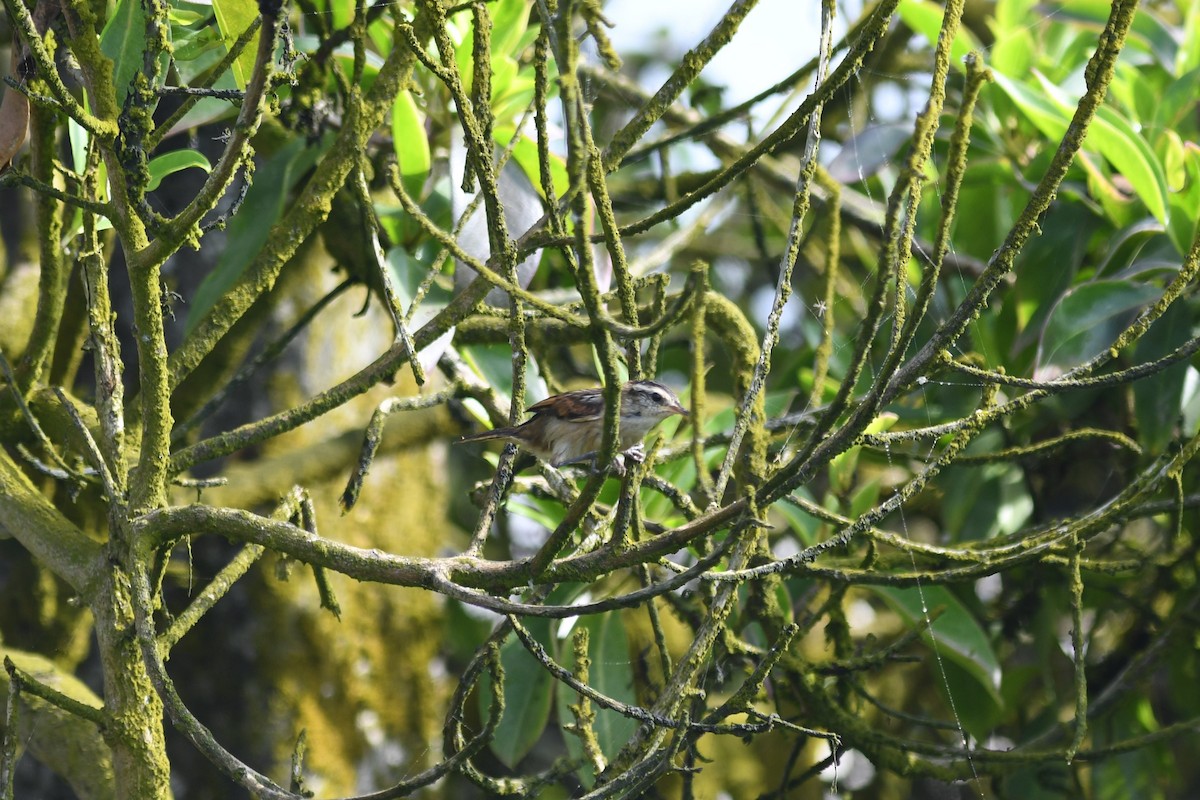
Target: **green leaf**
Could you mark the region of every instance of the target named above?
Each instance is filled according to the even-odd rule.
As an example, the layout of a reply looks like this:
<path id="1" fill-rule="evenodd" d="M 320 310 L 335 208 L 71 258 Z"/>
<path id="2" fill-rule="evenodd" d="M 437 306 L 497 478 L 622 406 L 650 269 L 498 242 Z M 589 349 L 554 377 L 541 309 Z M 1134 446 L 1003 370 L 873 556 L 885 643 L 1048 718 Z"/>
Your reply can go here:
<path id="1" fill-rule="evenodd" d="M 101 52 L 113 62 L 113 82 L 118 106 L 123 106 L 128 93 L 129 86 L 134 77 L 142 68 L 145 45 L 145 14 L 140 0 L 119 0 L 102 31 L 100 41 Z"/>
<path id="2" fill-rule="evenodd" d="M 377 51 L 383 53 L 391 52 L 394 42 L 392 28 L 391 24 L 381 19 L 375 19 L 368 27 L 368 34 Z"/>
<path id="3" fill-rule="evenodd" d="M 1167 220 L 1167 187 L 1162 168 L 1150 147 L 1125 118 L 1108 106 L 1101 106 L 1088 130 L 1085 146 L 1095 148 L 1125 177 L 1137 195 L 1156 219 L 1165 224 Z M 1068 94 L 1036 71 L 1034 73 L 1046 95 L 1067 115 L 1073 114 L 1075 105 Z"/>
<path id="4" fill-rule="evenodd" d="M 507 104 L 503 101 L 513 93 L 513 85 L 521 69 L 515 59 L 505 56 L 494 56 L 491 63 L 491 104 L 494 116 L 502 122 L 508 122 L 507 111 L 501 112 L 501 108 Z"/>
<path id="5" fill-rule="evenodd" d="M 1200 149 L 1194 141 L 1182 142 L 1179 169 L 1183 176 L 1178 190 L 1171 191 L 1168 197 L 1170 213 L 1167 231 L 1177 251 L 1181 254 L 1188 252 L 1200 226 Z"/>
<path id="6" fill-rule="evenodd" d="M 951 466 L 944 471 L 939 484 L 943 489 L 942 524 L 954 542 L 982 540 L 1017 532 L 1033 513 L 1033 503 L 1021 469 L 1010 463 L 989 463 L 980 465 Z M 969 452 L 989 452 L 1004 446 L 1000 436 L 989 432 L 980 437 Z"/>
<path id="7" fill-rule="evenodd" d="M 877 478 L 872 478 L 857 488 L 850 498 L 848 516 L 852 518 L 857 518 L 873 508 L 881 493 L 881 481 Z"/>
<path id="8" fill-rule="evenodd" d="M 215 63 L 224 52 L 223 43 L 219 31 L 213 27 L 207 26 L 196 31 L 184 30 L 173 38 L 173 57 L 177 65 L 195 61 L 205 54 L 220 50 L 216 59 L 211 59 Z M 181 72 L 181 78 L 188 80 L 185 74 Z"/>
<path id="9" fill-rule="evenodd" d="M 861 446 L 856 445 L 851 447 L 834 457 L 830 462 L 829 469 L 832 485 L 839 491 L 848 491 L 853 484 L 853 478 L 856 468 Z M 878 415 L 865 429 L 864 434 L 874 434 L 884 432 L 894 425 L 898 419 L 897 414 L 890 412 L 885 412 Z"/>
<path id="10" fill-rule="evenodd" d="M 227 50 L 231 50 L 238 38 L 247 30 L 259 13 L 257 3 L 252 0 L 213 0 L 212 4 L 220 31 Z M 238 89 L 245 89 L 253 71 L 260 33 L 256 32 L 244 48 L 232 66 L 232 72 Z"/>
<path id="11" fill-rule="evenodd" d="M 355 5 L 354 0 L 329 0 L 333 28 L 336 29 L 344 28 L 350 25 L 353 20 L 355 11 Z"/>
<path id="12" fill-rule="evenodd" d="M 206 75 L 225 55 L 226 47 L 218 26 L 206 22 L 199 30 L 180 29 L 173 41 L 174 67 L 179 84 L 191 84 Z M 173 128 L 172 132 L 186 130 L 236 113 L 237 107 L 230 102 L 214 98 L 202 98 L 192 108 Z M 211 88 L 233 90 L 238 88 L 232 70 L 226 69 L 217 79 Z M 207 9 L 211 18 L 211 6 Z"/>
<path id="13" fill-rule="evenodd" d="M 232 288 L 265 244 L 273 227 L 282 215 L 291 188 L 331 145 L 332 137 L 328 136 L 315 146 L 308 147 L 305 139 L 299 137 L 292 140 L 257 168 L 253 185 L 249 190 L 241 210 L 229 223 L 226 245 L 214 269 L 200 285 L 191 301 L 186 327 L 189 332 L 227 290 Z"/>
<path id="14" fill-rule="evenodd" d="M 1183 44 L 1179 49 L 1174 70 L 1175 74 L 1185 74 L 1200 67 L 1200 3 L 1192 2 L 1187 4 L 1185 21 L 1183 27 L 1182 38 Z"/>
<path id="15" fill-rule="evenodd" d="M 944 586 L 927 586 L 920 588 L 900 588 L 888 586 L 869 586 L 864 587 L 878 595 L 912 628 L 919 630 L 921 636 L 931 647 L 935 647 L 940 658 L 953 660 L 969 674 L 977 685 L 991 695 L 997 705 L 1003 704 L 1000 694 L 1000 666 L 986 634 L 966 607 Z M 944 609 L 933 623 L 931 631 L 926 619 L 937 609 Z"/>
<path id="16" fill-rule="evenodd" d="M 1140 13 L 1135 15 L 1131 28 L 1129 39 L 1130 44 L 1154 56 L 1161 66 L 1170 70 L 1174 66 L 1178 47 L 1175 34 L 1161 20 L 1156 14 Z M 1061 0 L 1055 6 L 1055 14 L 1062 19 L 1088 23 L 1087 28 L 1097 32 L 1106 24 L 1111 10 L 1111 4 L 1105 0 Z"/>
<path id="17" fill-rule="evenodd" d="M 1041 92 L 1036 92 L 1023 84 L 996 71 L 993 76 L 997 87 L 1004 91 L 1015 104 L 1045 137 L 1056 140 L 1061 139 L 1068 127 L 1070 119 L 1069 114 L 1064 114 L 1060 107 L 1051 102 Z"/>
<path id="18" fill-rule="evenodd" d="M 518 48 L 528 26 L 531 4 L 528 0 L 501 0 L 489 6 L 492 24 L 491 48 L 494 54 L 515 58 L 521 54 Z"/>
<path id="19" fill-rule="evenodd" d="M 1153 122 L 1160 128 L 1170 130 L 1176 129 L 1183 130 L 1185 125 L 1194 124 L 1190 122 L 1195 110 L 1195 100 L 1200 91 L 1200 67 L 1186 73 L 1170 83 L 1159 97 L 1155 98 L 1156 111 Z"/>
<path id="20" fill-rule="evenodd" d="M 629 643 L 621 612 L 611 611 L 583 618 L 576 625 L 589 630 L 589 655 L 592 665 L 588 684 L 604 695 L 620 702 L 632 705 L 637 703 Z M 610 709 L 596 707 L 597 713 L 594 728 L 603 753 L 609 758 L 614 757 L 637 729 L 636 721 Z M 565 697 L 572 703 L 578 702 L 578 696 L 565 685 L 559 683 L 560 701 Z M 564 655 L 564 665 L 569 669 L 574 667 L 573 655 Z"/>
<path id="21" fill-rule="evenodd" d="M 986 740 L 1004 717 L 1004 706 L 999 692 L 978 691 L 979 679 L 954 658 L 943 658 L 940 662 L 941 677 L 933 679 L 948 709 L 952 709 L 951 715 L 969 735 L 978 740 Z"/>
<path id="22" fill-rule="evenodd" d="M 516 145 L 513 146 L 512 158 L 525 174 L 538 193 L 542 194 L 537 146 L 536 142 L 524 136 L 520 136 Z M 569 186 L 569 179 L 564 160 L 559 156 L 550 154 L 550 170 L 552 183 L 557 196 L 561 198 Z M 494 128 L 493 139 L 503 147 L 507 148 L 514 133 L 514 127 L 501 125 Z"/>
<path id="23" fill-rule="evenodd" d="M 1088 130 L 1085 145 L 1100 152 L 1124 177 L 1154 217 L 1166 223 L 1168 204 L 1165 176 L 1153 152 L 1129 122 L 1110 108 L 1101 107 Z M 1042 85 L 1042 91 L 1035 91 L 996 72 L 996 85 L 1005 92 L 1044 136 L 1054 139 L 1063 138 L 1076 104 L 1065 92 L 1039 74 L 1034 72 Z M 1115 212 L 1113 205 L 1104 206 L 1111 212 Z"/>
<path id="24" fill-rule="evenodd" d="M 1150 455 L 1156 455 L 1163 452 L 1172 438 L 1181 415 L 1184 386 L 1189 362 L 1185 359 L 1133 384 L 1134 406 L 1139 432 L 1139 441 Z M 1150 361 L 1168 354 L 1191 339 L 1191 318 L 1185 304 L 1180 300 L 1170 306 L 1139 340 L 1135 352 L 1138 363 Z"/>
<path id="25" fill-rule="evenodd" d="M 425 127 L 425 116 L 418 108 L 411 92 L 402 90 L 397 96 L 393 105 L 391 122 L 394 148 L 398 163 L 402 184 L 410 196 L 418 200 L 431 167 L 431 155 Z"/>
<path id="26" fill-rule="evenodd" d="M 512 349 L 506 345 L 474 345 L 460 349 L 460 354 L 489 385 L 502 394 L 511 396 L 512 388 Z M 534 359 L 529 359 L 527 363 L 526 376 L 526 405 L 531 404 L 545 398 L 548 392 L 545 382 L 541 376 Z"/>
<path id="27" fill-rule="evenodd" d="M 911 29 L 925 36 L 932 44 L 936 44 L 940 31 L 944 14 L 943 6 L 921 0 L 902 0 L 897 11 L 903 22 Z M 964 57 L 972 51 L 982 51 L 979 42 L 967 28 L 960 26 L 951 45 L 951 63 L 961 71 L 965 69 L 963 62 Z"/>
<path id="28" fill-rule="evenodd" d="M 528 652 L 516 636 L 512 634 L 501 646 L 500 656 L 505 675 L 503 690 L 505 709 L 490 745 L 491 750 L 501 762 L 513 770 L 530 751 L 541 736 L 549 719 L 555 682 L 550 674 Z M 550 652 L 552 647 L 549 631 L 550 620 L 535 618 L 527 620 L 526 625 L 532 636 Z M 485 719 L 491 703 L 493 688 L 487 675 L 481 680 L 480 713 Z"/>
<path id="29" fill-rule="evenodd" d="M 513 497 L 506 508 L 511 512 L 526 518 L 551 531 L 555 530 L 562 521 L 564 510 L 561 505 L 548 500 L 539 499 L 527 494 L 520 494 Z"/>
<path id="30" fill-rule="evenodd" d="M 72 166 L 77 173 L 82 173 L 86 165 L 86 158 L 90 140 L 90 133 L 73 119 L 67 118 L 68 134 L 72 158 Z"/>
<path id="31" fill-rule="evenodd" d="M 412 254 L 408 248 L 402 247 L 394 247 L 387 252 L 385 259 L 391 273 L 397 296 L 402 306 L 406 309 L 415 297 L 418 290 L 428 273 L 428 268 Z"/>
<path id="32" fill-rule="evenodd" d="M 813 516 L 805 510 L 791 503 L 791 496 L 787 496 L 772 508 L 773 513 L 778 513 L 786 519 L 789 527 L 797 536 L 800 542 L 807 547 L 815 543 L 823 521 Z M 806 488 L 801 487 L 792 494 L 804 495 L 808 499 L 812 500 Z"/>
<path id="33" fill-rule="evenodd" d="M 203 20 L 207 19 L 208 15 L 199 11 L 172 7 L 168 11 L 168 18 L 171 24 L 185 27 L 194 25 Z"/>
<path id="34" fill-rule="evenodd" d="M 628 639 L 620 611 L 611 611 L 579 619 L 575 626 L 585 628 L 589 631 L 588 655 L 591 661 L 588 684 L 602 694 L 620 702 L 632 705 L 638 703 L 634 687 L 634 677 Z M 637 722 L 617 712 L 591 703 L 596 715 L 593 726 L 601 751 L 608 760 L 612 759 L 636 731 Z M 576 724 L 570 706 L 580 703 L 580 695 L 561 682 L 557 686 L 557 715 L 562 726 Z M 559 661 L 566 669 L 573 670 L 575 665 L 572 634 L 560 634 L 562 656 Z M 575 758 L 582 758 L 583 750 L 579 738 L 565 730 L 563 734 L 569 753 Z"/>
<path id="35" fill-rule="evenodd" d="M 1161 800 L 1165 797 L 1163 776 L 1175 774 L 1174 759 L 1169 744 L 1163 742 L 1135 749 L 1098 762 L 1093 769 L 1097 800 L 1124 800 L 1131 797 L 1140 800 Z M 1131 741 L 1160 729 L 1150 702 L 1145 697 L 1131 697 L 1122 702 L 1110 713 L 1105 715 L 1104 724 L 1091 726 L 1097 747 Z"/>
<path id="36" fill-rule="evenodd" d="M 682 517 L 668 498 L 661 493 L 643 486 L 640 492 L 644 518 L 669 526 L 682 523 Z M 697 475 L 694 461 L 690 458 L 683 458 L 664 463 L 656 468 L 655 473 L 670 483 L 687 491 L 694 487 Z"/>
<path id="37" fill-rule="evenodd" d="M 1134 265 L 1139 255 L 1149 244 L 1162 235 L 1164 231 L 1161 225 L 1154 220 L 1144 219 L 1113 234 L 1108 237 L 1107 250 L 1095 273 L 1096 277 L 1107 277 L 1111 278 L 1126 277 L 1125 271 Z"/>
<path id="38" fill-rule="evenodd" d="M 1034 359 L 1034 350 L 1039 340 L 1046 320 L 1057 302 L 1072 284 L 1089 256 L 1088 244 L 1094 229 L 1102 222 L 1098 216 L 1079 203 L 1059 203 L 1052 206 L 1041 224 L 1042 234 L 1031 238 L 1018 256 L 1015 268 L 1017 280 L 1013 289 L 1017 303 L 1004 303 L 1001 314 L 1011 308 L 1019 311 L 1018 325 L 1021 331 L 1016 340 L 1012 352 L 1028 352 L 1020 365 L 1022 369 L 1029 369 Z"/>
<path id="39" fill-rule="evenodd" d="M 995 42 L 987 59 L 988 65 L 996 74 L 1015 75 L 1025 75 L 1032 65 L 1037 49 L 1032 31 L 1026 26 L 1006 33 L 996 32 Z"/>
<path id="40" fill-rule="evenodd" d="M 162 179 L 168 175 L 190 168 L 198 168 L 203 170 L 207 173 L 211 171 L 211 166 L 207 158 L 196 150 L 180 149 L 155 157 L 149 162 L 148 167 L 151 178 L 146 190 L 153 191 L 158 187 Z"/>
<path id="41" fill-rule="evenodd" d="M 1159 297 L 1162 290 L 1156 287 L 1124 280 L 1103 280 L 1081 285 L 1067 292 L 1051 312 L 1041 336 L 1035 376 L 1039 380 L 1053 379 L 1099 354 L 1109 347 L 1138 309 Z"/>
<path id="42" fill-rule="evenodd" d="M 1194 367 L 1188 366 L 1184 383 L 1184 394 L 1182 404 L 1182 432 L 1184 436 L 1193 436 L 1200 428 L 1200 373 Z"/>

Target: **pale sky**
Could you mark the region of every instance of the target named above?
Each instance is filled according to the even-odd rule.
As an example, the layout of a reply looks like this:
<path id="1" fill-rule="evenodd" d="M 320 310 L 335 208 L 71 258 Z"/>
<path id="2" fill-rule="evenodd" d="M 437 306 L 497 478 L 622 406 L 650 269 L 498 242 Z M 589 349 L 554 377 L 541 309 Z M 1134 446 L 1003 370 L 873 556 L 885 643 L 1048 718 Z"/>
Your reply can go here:
<path id="1" fill-rule="evenodd" d="M 820 21 L 820 6 L 816 0 L 761 0 L 741 24 L 732 42 L 723 49 L 706 68 L 702 74 L 712 82 L 728 86 L 724 104 L 732 105 L 747 99 L 816 56 Z M 645 49 L 647 44 L 655 41 L 659 30 L 668 29 L 672 43 L 670 57 L 676 58 L 702 40 L 730 6 L 729 0 L 608 0 L 604 6 L 604 14 L 616 27 L 609 32 L 619 53 Z M 839 7 L 839 17 L 834 31 L 835 39 L 845 31 L 844 10 Z"/>

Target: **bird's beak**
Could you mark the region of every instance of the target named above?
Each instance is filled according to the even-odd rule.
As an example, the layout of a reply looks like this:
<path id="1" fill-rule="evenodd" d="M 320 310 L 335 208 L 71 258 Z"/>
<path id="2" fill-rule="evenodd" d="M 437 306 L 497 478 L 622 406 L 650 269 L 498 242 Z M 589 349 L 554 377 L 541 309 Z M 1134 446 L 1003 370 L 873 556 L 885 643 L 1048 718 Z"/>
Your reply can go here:
<path id="1" fill-rule="evenodd" d="M 678 404 L 674 405 L 672 410 L 686 419 L 690 418 L 689 410 Z"/>

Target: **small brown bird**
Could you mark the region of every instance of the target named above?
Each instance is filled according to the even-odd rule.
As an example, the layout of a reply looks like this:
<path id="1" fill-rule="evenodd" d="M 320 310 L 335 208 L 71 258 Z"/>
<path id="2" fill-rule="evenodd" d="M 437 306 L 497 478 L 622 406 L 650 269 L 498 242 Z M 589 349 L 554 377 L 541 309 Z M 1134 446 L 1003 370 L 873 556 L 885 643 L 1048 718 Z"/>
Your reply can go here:
<path id="1" fill-rule="evenodd" d="M 529 408 L 532 418 L 517 426 L 499 428 L 463 437 L 460 442 L 484 441 L 496 439 L 510 441 L 555 466 L 581 461 L 596 454 L 600 449 L 603 432 L 604 400 L 600 387 L 567 392 L 544 399 Z M 622 387 L 619 432 L 619 450 L 636 457 L 642 440 L 653 427 L 672 415 L 689 415 L 673 391 L 660 383 L 643 380 L 626 382 Z"/>

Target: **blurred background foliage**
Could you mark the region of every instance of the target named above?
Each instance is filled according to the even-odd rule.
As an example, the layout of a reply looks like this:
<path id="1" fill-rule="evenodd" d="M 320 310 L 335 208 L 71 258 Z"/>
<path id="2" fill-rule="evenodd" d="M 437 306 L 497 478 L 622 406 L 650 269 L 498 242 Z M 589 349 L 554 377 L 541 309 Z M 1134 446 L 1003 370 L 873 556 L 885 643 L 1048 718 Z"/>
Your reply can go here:
<path id="1" fill-rule="evenodd" d="M 694 687 L 693 721 L 750 687 L 745 721 L 775 719 L 840 735 L 838 747 L 796 728 L 690 740 L 647 796 L 1181 798 L 1200 792 L 1193 746 L 1198 708 L 1196 474 L 1187 459 L 1200 426 L 1200 375 L 1190 354 L 1129 383 L 1061 386 L 995 419 L 959 456 L 850 543 L 742 589 Z M 465 254 L 482 259 L 496 249 L 467 159 L 458 109 L 468 97 L 500 161 L 499 194 L 518 238 L 571 190 L 561 114 L 547 119 L 542 153 L 533 119 L 539 90 L 557 104 L 557 61 L 545 59 L 539 7 L 527 0 L 447 5 L 444 27 L 407 2 L 357 8 L 348 0 L 296 0 L 276 53 L 282 69 L 242 180 L 220 207 L 228 223 L 166 262 L 169 348 L 180 347 L 248 274 L 352 119 L 348 97 L 370 90 L 388 54 L 405 46 L 397 21 L 463 80 L 458 99 L 430 64 L 419 64 L 363 147 L 362 176 L 326 193 L 331 210 L 279 277 L 173 395 L 176 452 L 303 401 L 351 376 L 391 343 L 390 291 L 415 331 L 462 294 L 473 273 L 431 228 L 454 232 Z M 1140 7 L 1105 99 L 1050 207 L 1000 285 L 939 362 L 883 407 L 871 427 L 770 508 L 753 565 L 794 557 L 866 518 L 941 458 L 962 422 L 1108 354 L 1107 372 L 1156 361 L 1196 342 L 1197 302 L 1191 282 L 1144 333 L 1117 352 L 1113 343 L 1193 261 L 1200 216 L 1200 1 Z M 268 554 L 174 651 L 169 667 L 185 699 L 228 748 L 282 781 L 297 733 L 308 731 L 307 787 L 324 796 L 375 790 L 440 761 L 446 708 L 477 730 L 497 689 L 485 678 L 466 701 L 451 694 L 496 628 L 495 618 L 450 598 L 332 576 L 343 614 L 339 624 L 290 558 Z M 889 336 L 869 341 L 855 386 L 858 335 L 886 252 L 885 207 L 905 176 L 915 117 L 927 101 L 942 6 L 904 0 L 882 38 L 822 111 L 820 165 L 765 389 L 769 475 L 847 419 L 822 416 L 844 387 L 861 398 L 887 366 Z M 456 401 L 395 417 L 357 505 L 343 517 L 335 501 L 356 461 L 361 430 L 381 401 L 419 392 L 408 370 L 298 431 L 187 466 L 231 481 L 200 493 L 202 503 L 268 511 L 298 483 L 306 487 L 329 539 L 405 555 L 449 556 L 468 547 L 497 459 L 445 443 L 477 422 L 495 424 L 515 387 L 507 308 L 487 304 L 422 353 L 422 366 Z M 943 271 L 913 338 L 912 356 L 963 303 L 1018 220 L 1074 115 L 1109 6 L 1099 1 L 971 3 L 955 38 L 943 109 L 912 224 L 913 248 L 892 288 L 911 302 L 936 253 L 970 51 L 990 71 L 975 108 Z M 803 128 L 701 203 L 681 204 L 771 131 L 812 88 L 816 62 L 788 77 L 758 63 L 763 83 L 783 82 L 757 102 L 729 108 L 719 86 L 701 75 L 607 176 L 607 192 L 622 225 L 674 207 L 664 222 L 624 239 L 640 305 L 656 310 L 702 261 L 714 292 L 732 301 L 761 341 L 793 224 L 794 186 L 805 156 Z M 566 620 L 530 618 L 500 646 L 505 713 L 473 776 L 451 775 L 428 796 L 582 796 L 638 729 L 634 719 L 601 707 L 584 737 L 579 695 L 530 656 L 531 640 L 610 699 L 650 708 L 703 623 L 718 584 L 700 582 L 639 607 Z M 744 389 L 727 340 L 696 340 L 686 318 L 644 347 L 644 372 L 683 390 L 695 384 L 694 354 L 703 355 L 706 415 L 690 428 L 671 422 L 635 514 L 644 537 L 687 524 L 711 497 Z M 100 689 L 86 612 L 13 539 L 0 539 L 0 626 L 4 648 L 41 654 Z M 238 103 L 166 93 L 153 111 L 158 128 L 145 153 L 150 221 L 184 208 L 217 161 Z M 245 0 L 171 1 L 164 83 L 244 92 L 253 67 L 253 38 L 227 70 L 215 71 L 258 14 Z M 601 149 L 655 90 L 638 79 L 677 69 L 672 50 L 612 53 L 600 7 L 583 3 L 573 35 L 587 41 L 580 87 Z M 29 351 L 41 257 L 34 193 L 11 176 L 37 173 L 20 155 L 4 184 L 0 346 L 9 357 Z M 522 402 L 599 380 L 605 365 L 592 340 L 531 311 Z M 521 461 L 518 476 L 482 553 L 492 559 L 529 557 L 565 517 L 564 491 Z M 577 251 L 558 243 L 522 252 L 512 274 L 535 297 L 581 315 Z M 136 0 L 97 5 L 118 102 L 144 63 L 146 13 Z M 80 280 L 71 280 L 46 382 L 94 397 Z M 166 608 L 179 611 L 239 548 L 207 538 L 176 548 L 162 574 Z M 82 126 L 56 116 L 53 183 L 106 200 L 105 168 Z M 235 796 L 231 788 L 181 737 L 167 738 L 177 797 Z M 594 582 L 559 582 L 539 601 L 562 605 L 627 594 L 649 574 L 620 569 Z M 120 242 L 100 216 L 126 365 L 136 364 Z M 71 796 L 47 758 L 20 761 L 17 796 Z M 82 528 L 103 537 L 104 514 L 94 489 L 70 500 L 49 482 L 43 487 Z M 58 235 L 69 259 L 78 257 L 85 215 L 68 206 Z M 800 627 L 769 678 L 754 673 L 790 623 Z M 614 288 L 611 253 L 597 246 L 593 270 L 601 292 Z M 672 556 L 690 566 L 733 533 L 722 532 Z M 835 63 L 872 9 L 840 9 L 851 32 L 835 51 Z M 622 482 L 607 480 L 597 499 L 602 510 L 622 504 Z M 1080 692 L 1087 694 L 1087 739 L 1072 744 Z M 780 36 L 817 36 L 817 10 Z M 260 355 L 269 363 L 243 381 L 238 372 Z M 195 501 L 195 489 L 178 489 L 174 503 Z M 1000 385 L 1000 373 L 1040 384 Z M 1134 504 L 1112 500 L 1142 486 Z"/>

